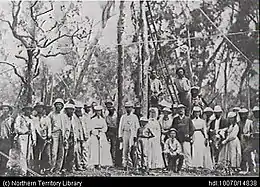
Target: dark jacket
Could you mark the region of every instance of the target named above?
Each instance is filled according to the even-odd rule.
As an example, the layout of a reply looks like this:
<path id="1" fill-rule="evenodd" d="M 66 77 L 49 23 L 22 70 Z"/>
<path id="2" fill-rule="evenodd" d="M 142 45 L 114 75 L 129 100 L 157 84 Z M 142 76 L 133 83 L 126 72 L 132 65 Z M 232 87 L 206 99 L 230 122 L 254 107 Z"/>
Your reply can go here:
<path id="1" fill-rule="evenodd" d="M 222 129 L 228 127 L 228 123 L 226 119 L 222 117 L 220 120 L 219 127 L 219 129 Z M 210 123 L 209 133 L 209 139 L 213 139 L 212 138 L 214 135 L 210 130 L 215 130 L 215 125 L 216 119 L 214 120 Z"/>
<path id="2" fill-rule="evenodd" d="M 177 140 L 181 143 L 186 142 L 184 141 L 190 142 L 190 141 L 195 129 L 190 118 L 186 116 L 182 119 L 181 120 L 180 116 L 178 116 L 173 119 L 172 127 L 176 129 L 177 131 Z"/>

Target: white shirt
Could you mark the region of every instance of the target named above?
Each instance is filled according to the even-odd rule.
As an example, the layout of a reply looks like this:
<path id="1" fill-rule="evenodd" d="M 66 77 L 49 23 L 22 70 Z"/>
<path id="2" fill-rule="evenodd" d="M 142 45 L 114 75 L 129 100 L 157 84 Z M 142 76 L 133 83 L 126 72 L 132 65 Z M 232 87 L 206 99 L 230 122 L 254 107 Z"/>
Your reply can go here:
<path id="1" fill-rule="evenodd" d="M 220 120 L 221 118 L 217 119 L 215 121 L 215 130 L 219 130 Z"/>

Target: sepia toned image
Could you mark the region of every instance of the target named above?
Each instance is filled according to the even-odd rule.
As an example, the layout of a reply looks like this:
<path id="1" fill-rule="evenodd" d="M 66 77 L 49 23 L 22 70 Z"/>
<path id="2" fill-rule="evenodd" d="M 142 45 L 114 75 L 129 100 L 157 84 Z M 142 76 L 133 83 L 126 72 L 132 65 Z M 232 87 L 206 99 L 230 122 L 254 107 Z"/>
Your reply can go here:
<path id="1" fill-rule="evenodd" d="M 129 177 L 147 176 L 156 177 L 246 177 L 259 176 L 259 2 L 255 0 L 202 0 L 118 1 L 102 1 L 74 0 L 68 1 L 46 0 L 38 1 L 6 0 L 0 2 L 0 176 L 45 177 L 116 177 L 120 176 Z M 49 181 L 11 183 L 4 181 L 2 186 L 52 186 Z M 83 186 L 80 182 L 67 180 L 61 183 L 53 181 L 53 186 Z M 256 180 L 249 186 L 257 186 Z"/>

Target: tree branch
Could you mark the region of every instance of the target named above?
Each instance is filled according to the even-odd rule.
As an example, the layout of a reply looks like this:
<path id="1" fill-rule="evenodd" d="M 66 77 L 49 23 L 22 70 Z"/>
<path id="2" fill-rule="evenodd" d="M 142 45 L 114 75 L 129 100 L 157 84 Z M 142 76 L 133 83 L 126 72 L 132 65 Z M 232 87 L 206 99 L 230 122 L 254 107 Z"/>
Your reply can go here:
<path id="1" fill-rule="evenodd" d="M 17 33 L 18 21 L 18 17 L 21 7 L 21 5 L 22 1 L 19 1 L 17 5 L 16 5 L 14 1 L 12 1 L 13 6 L 12 7 L 12 13 L 13 21 L 11 25 L 10 22 L 6 22 L 8 23 L 10 28 L 12 32 L 14 37 L 20 41 L 27 49 L 28 46 L 26 40 L 23 38 L 27 36 L 22 36 Z M 16 12 L 15 11 L 15 6 L 18 6 L 18 8 Z"/>
<path id="2" fill-rule="evenodd" d="M 10 21 L 2 19 L 1 17 L 0 20 L 1 21 L 6 22 L 9 26 L 12 30 L 12 26 L 10 22 Z"/>
<path id="3" fill-rule="evenodd" d="M 71 52 L 57 52 L 59 53 L 45 55 L 43 54 L 40 55 L 46 58 L 51 57 L 55 57 L 61 55 L 66 55 Z"/>
<path id="4" fill-rule="evenodd" d="M 23 60 L 26 62 L 27 62 L 27 59 L 24 57 L 17 55 L 14 56 L 17 58 Z"/>
<path id="5" fill-rule="evenodd" d="M 44 12 L 38 14 L 34 17 L 37 19 L 37 17 L 41 16 L 48 13 L 49 11 L 50 13 L 53 9 L 53 4 L 54 3 L 50 2 L 51 6 L 52 7 Z"/>
<path id="6" fill-rule="evenodd" d="M 12 63 L 0 61 L 0 64 L 5 64 L 11 66 L 13 68 L 14 72 L 21 80 L 25 85 L 26 83 L 26 82 L 23 76 L 19 74 L 17 68 L 16 69 L 15 65 L 11 64 Z"/>

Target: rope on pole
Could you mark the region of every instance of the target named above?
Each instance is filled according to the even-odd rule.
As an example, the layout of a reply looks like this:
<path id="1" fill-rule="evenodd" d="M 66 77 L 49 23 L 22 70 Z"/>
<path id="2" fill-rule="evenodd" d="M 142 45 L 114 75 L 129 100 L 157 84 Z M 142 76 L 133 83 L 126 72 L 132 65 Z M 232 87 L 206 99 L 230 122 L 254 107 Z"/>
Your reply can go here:
<path id="1" fill-rule="evenodd" d="M 215 25 L 215 24 L 208 16 L 200 7 L 199 9 L 201 12 L 210 22 L 221 34 L 237 51 L 249 62 L 252 64 L 254 63 L 239 49 L 226 35 Z"/>

